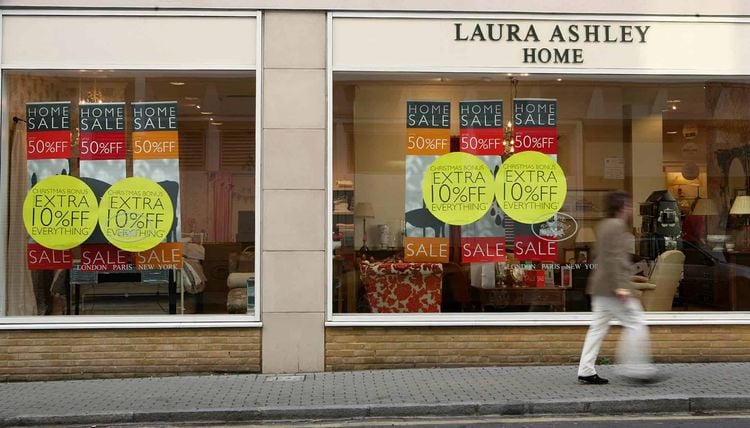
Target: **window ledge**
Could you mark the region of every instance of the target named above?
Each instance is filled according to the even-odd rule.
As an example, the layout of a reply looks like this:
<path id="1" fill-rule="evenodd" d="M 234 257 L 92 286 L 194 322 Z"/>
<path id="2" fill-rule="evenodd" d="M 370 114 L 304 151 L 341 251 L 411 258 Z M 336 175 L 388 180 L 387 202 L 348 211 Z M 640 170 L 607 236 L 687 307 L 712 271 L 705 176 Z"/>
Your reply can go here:
<path id="1" fill-rule="evenodd" d="M 588 326 L 591 321 L 591 313 L 532 313 L 498 314 L 479 313 L 469 314 L 444 314 L 374 314 L 334 315 L 324 324 L 328 327 L 373 327 L 390 326 L 394 327 L 435 326 L 575 326 Z M 750 312 L 654 312 L 645 314 L 647 325 L 699 325 L 750 324 Z"/>
<path id="2" fill-rule="evenodd" d="M 171 315 L 167 316 L 44 316 L 10 317 L 0 318 L 0 330 L 12 330 L 83 329 L 147 329 L 170 328 L 258 328 L 262 327 L 262 322 L 251 316 L 226 315 L 206 316 L 182 316 Z"/>

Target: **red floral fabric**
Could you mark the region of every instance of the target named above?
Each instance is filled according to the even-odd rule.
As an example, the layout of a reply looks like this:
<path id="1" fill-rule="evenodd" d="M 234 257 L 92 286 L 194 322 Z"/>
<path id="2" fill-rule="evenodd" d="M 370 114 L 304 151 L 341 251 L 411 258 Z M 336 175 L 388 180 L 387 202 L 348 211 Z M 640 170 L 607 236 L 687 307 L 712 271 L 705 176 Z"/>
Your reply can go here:
<path id="1" fill-rule="evenodd" d="M 362 261 L 359 266 L 367 300 L 372 312 L 383 313 L 410 312 L 441 312 L 443 265 L 439 263 L 416 263 L 384 261 L 380 262 Z"/>

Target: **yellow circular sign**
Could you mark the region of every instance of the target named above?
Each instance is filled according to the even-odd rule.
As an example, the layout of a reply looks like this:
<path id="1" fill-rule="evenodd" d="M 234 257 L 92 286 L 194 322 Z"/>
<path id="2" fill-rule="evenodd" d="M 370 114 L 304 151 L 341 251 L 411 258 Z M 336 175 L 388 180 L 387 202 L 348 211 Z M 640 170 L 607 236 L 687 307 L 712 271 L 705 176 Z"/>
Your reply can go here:
<path id="1" fill-rule="evenodd" d="M 100 203 L 99 218 L 99 225 L 102 232 L 109 242 L 122 250 L 134 252 L 147 250 L 154 247 L 165 239 L 172 225 L 174 218 L 173 205 L 169 196 L 165 189 L 154 181 L 140 177 L 131 177 L 122 180 L 111 186 L 104 194 Z"/>
<path id="2" fill-rule="evenodd" d="M 95 229 L 97 222 L 97 203 L 96 196 L 87 184 L 78 178 L 65 175 L 55 175 L 44 179 L 32 187 L 26 196 L 23 206 L 23 219 L 25 227 L 31 238 L 36 242 L 47 248 L 58 250 L 64 250 L 76 247 L 88 239 Z"/>
<path id="3" fill-rule="evenodd" d="M 561 209 L 567 193 L 567 182 L 562 169 L 557 162 L 548 155 L 534 151 L 526 151 L 515 154 L 503 163 L 496 178 L 496 198 L 501 209 L 513 220 L 526 224 L 533 224 L 545 221 L 551 217 Z"/>
<path id="4" fill-rule="evenodd" d="M 423 198 L 429 211 L 438 219 L 450 225 L 463 225 L 472 223 L 478 220 L 489 210 L 494 198 L 492 189 L 493 177 L 491 171 L 481 159 L 471 154 L 459 152 L 453 152 L 441 156 L 428 167 L 422 181 Z"/>

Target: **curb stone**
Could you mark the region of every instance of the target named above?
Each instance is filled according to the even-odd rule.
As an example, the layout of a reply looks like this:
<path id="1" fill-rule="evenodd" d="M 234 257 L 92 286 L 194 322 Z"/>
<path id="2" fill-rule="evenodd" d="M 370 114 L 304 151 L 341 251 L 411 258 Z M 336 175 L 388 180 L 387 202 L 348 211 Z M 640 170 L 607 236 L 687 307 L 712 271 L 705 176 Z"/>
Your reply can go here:
<path id="1" fill-rule="evenodd" d="M 192 410 L 100 413 L 75 415 L 19 415 L 0 420 L 0 427 L 69 424 L 137 423 L 160 422 L 240 422 L 244 421 L 279 420 L 349 419 L 373 417 L 475 416 L 490 415 L 509 415 L 578 414 L 678 413 L 722 411 L 750 411 L 750 397 L 736 396 L 689 397 L 677 396 L 640 399 L 592 400 L 584 401 L 552 400 L 529 402 L 497 403 L 463 403 L 356 405 L 291 407 L 271 407 Z"/>

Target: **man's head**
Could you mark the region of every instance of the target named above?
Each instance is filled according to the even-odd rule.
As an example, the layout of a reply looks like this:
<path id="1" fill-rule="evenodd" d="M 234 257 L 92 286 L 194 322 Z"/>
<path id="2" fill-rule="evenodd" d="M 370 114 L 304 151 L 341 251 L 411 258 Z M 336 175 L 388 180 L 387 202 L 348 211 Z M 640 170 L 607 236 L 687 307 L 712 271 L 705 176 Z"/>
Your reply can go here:
<path id="1" fill-rule="evenodd" d="M 616 191 L 606 195 L 605 200 L 605 206 L 607 213 L 607 217 L 612 218 L 621 218 L 627 220 L 632 214 L 632 206 L 631 197 L 629 193 L 622 191 Z"/>

